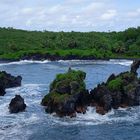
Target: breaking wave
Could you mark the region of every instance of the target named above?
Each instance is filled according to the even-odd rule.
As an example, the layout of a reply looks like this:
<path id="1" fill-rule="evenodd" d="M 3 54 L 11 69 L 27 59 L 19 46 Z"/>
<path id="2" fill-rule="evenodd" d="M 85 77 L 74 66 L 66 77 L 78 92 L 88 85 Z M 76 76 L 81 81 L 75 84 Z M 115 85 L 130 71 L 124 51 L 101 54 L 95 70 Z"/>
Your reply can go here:
<path id="1" fill-rule="evenodd" d="M 77 114 L 77 117 L 75 118 L 68 118 L 70 117 L 60 118 L 56 117 L 55 113 L 54 116 L 50 115 L 49 116 L 50 121 L 51 119 L 51 123 L 63 125 L 94 125 L 109 124 L 113 124 L 118 123 L 116 124 L 123 123 L 134 123 L 139 122 L 140 116 L 140 107 L 138 107 L 123 109 L 121 108 L 117 110 L 112 110 L 108 113 L 104 115 L 97 114 L 94 107 L 88 107 L 86 114 Z"/>
<path id="2" fill-rule="evenodd" d="M 134 62 L 131 60 L 112 59 L 108 60 L 64 60 L 54 61 L 58 63 L 73 64 L 117 64 L 127 66 L 129 66 Z M 33 64 L 45 64 L 50 62 L 52 61 L 46 60 L 42 61 L 28 60 L 23 60 L 19 61 L 11 62 L 4 63 L 0 63 L 0 66 L 11 65 L 18 65 Z"/>
<path id="3" fill-rule="evenodd" d="M 31 64 L 44 64 L 50 62 L 49 60 L 40 61 L 28 60 L 22 60 L 20 61 L 11 62 L 5 63 L 0 63 L 0 66 L 9 65 L 18 65 Z"/>
<path id="4" fill-rule="evenodd" d="M 77 64 L 115 64 L 127 66 L 129 66 L 134 62 L 131 60 L 123 60 L 119 59 L 121 60 L 117 59 L 112 59 L 108 60 L 59 60 L 58 62 L 62 63 Z"/>

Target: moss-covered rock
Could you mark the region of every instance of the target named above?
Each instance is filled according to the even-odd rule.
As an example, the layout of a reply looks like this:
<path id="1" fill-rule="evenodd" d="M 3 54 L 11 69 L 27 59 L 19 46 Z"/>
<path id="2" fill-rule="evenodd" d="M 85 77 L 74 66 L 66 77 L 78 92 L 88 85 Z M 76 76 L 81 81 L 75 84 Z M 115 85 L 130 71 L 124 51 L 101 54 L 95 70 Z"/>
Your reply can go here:
<path id="1" fill-rule="evenodd" d="M 81 71 L 69 70 L 68 72 L 63 74 L 59 74 L 57 75 L 55 80 L 51 83 L 50 88 L 50 92 L 54 92 L 62 94 L 75 94 L 71 92 L 73 92 L 74 85 L 75 87 L 76 85 L 76 88 L 77 92 L 75 93 L 79 92 L 80 93 L 81 91 L 85 89 L 85 85 L 84 80 L 86 76 L 86 73 Z"/>
<path id="2" fill-rule="evenodd" d="M 119 91 L 121 90 L 123 85 L 123 81 L 121 77 L 117 77 L 116 79 L 110 81 L 107 85 L 108 88 L 112 91 L 120 90 Z"/>
<path id="3" fill-rule="evenodd" d="M 99 84 L 95 89 L 91 90 L 91 94 L 92 104 L 94 104 L 96 107 L 96 111 L 101 114 L 105 114 L 106 113 L 111 109 L 113 108 L 116 109 L 119 107 L 124 107 L 140 105 L 140 80 L 134 72 L 124 72 L 117 75 L 112 74 L 108 79 L 106 83 Z"/>
<path id="4" fill-rule="evenodd" d="M 109 77 L 106 83 L 99 84 L 97 87 L 90 91 L 90 94 L 89 93 L 86 89 L 85 82 L 84 82 L 86 75 L 86 73 L 81 71 L 77 71 L 69 69 L 67 73 L 57 75 L 55 80 L 51 83 L 49 92 L 42 100 L 42 105 L 46 107 L 46 112 L 51 113 L 55 113 L 59 116 L 69 116 L 73 117 L 76 116 L 76 113 L 85 113 L 86 111 L 86 107 L 89 106 L 95 106 L 96 110 L 96 112 L 103 115 L 112 109 L 117 109 L 120 107 L 124 107 L 140 105 L 140 77 L 139 79 L 136 73 L 138 66 L 138 63 L 136 63 L 136 68 L 134 63 L 134 68 L 131 68 L 130 72 L 124 72 L 117 75 L 113 74 Z"/>
<path id="5" fill-rule="evenodd" d="M 87 90 L 86 89 L 85 83 L 84 81 L 86 77 L 86 73 L 82 71 L 78 71 L 69 69 L 68 72 L 67 72 L 63 74 L 59 74 L 57 75 L 55 80 L 51 83 L 50 88 L 50 92 L 42 99 L 42 103 L 40 103 L 44 106 L 46 106 L 46 112 L 51 113 L 55 113 L 60 116 L 70 116 L 72 117 L 76 115 L 76 112 L 81 113 L 85 113 L 86 107 L 87 103 L 88 105 L 89 94 Z"/>

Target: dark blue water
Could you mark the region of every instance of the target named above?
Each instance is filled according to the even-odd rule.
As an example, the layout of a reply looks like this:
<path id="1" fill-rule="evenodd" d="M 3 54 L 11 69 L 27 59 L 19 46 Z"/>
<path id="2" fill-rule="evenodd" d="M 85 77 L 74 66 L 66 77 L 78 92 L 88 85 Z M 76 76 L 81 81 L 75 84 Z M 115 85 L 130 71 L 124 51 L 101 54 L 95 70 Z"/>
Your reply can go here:
<path id="1" fill-rule="evenodd" d="M 69 66 L 77 70 L 82 70 L 87 73 L 86 84 L 88 89 L 95 87 L 99 83 L 107 80 L 108 76 L 113 73 L 117 74 L 121 72 L 129 70 L 130 68 L 131 61 L 126 61 L 112 60 L 110 61 L 66 61 L 52 62 L 46 61 L 42 62 L 34 61 L 23 61 L 11 63 L 6 63 L 0 64 L 0 70 L 5 70 L 10 73 L 14 75 L 20 75 L 23 77 L 22 86 L 18 88 L 7 89 L 7 93 L 4 97 L 0 97 L 0 140 L 64 140 L 127 140 L 140 140 L 140 107 L 137 107 L 125 109 L 113 110 L 107 114 L 103 116 L 96 113 L 94 108 L 89 107 L 87 112 L 85 115 L 81 114 L 77 114 L 77 118 L 59 118 L 55 116 L 51 115 L 45 113 L 43 108 L 40 104 L 42 97 L 47 93 L 49 89 L 49 85 L 54 78 L 57 73 L 62 73 L 67 71 Z M 8 105 L 15 94 L 19 94 L 24 97 L 27 107 L 26 111 L 18 114 L 10 114 L 8 111 Z"/>

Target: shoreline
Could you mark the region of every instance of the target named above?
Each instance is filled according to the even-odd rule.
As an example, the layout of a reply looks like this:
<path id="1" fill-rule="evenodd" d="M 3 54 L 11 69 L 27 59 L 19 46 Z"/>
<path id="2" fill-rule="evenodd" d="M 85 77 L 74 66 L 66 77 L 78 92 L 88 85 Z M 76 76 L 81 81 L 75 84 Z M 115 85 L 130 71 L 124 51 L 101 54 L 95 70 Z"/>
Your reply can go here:
<path id="1" fill-rule="evenodd" d="M 140 60 L 137 58 L 133 59 L 127 58 L 111 58 L 109 59 L 58 59 L 54 60 L 46 59 L 0 59 L 0 63 L 8 63 L 12 62 L 27 61 L 42 61 L 42 62 L 47 60 L 51 62 L 62 61 L 104 61 L 117 60 L 121 60 L 119 61 L 124 60 L 129 60 L 127 61 L 131 60 L 129 61 Z"/>
<path id="2" fill-rule="evenodd" d="M 103 61 L 116 60 L 134 60 L 132 61 L 137 60 L 139 60 L 140 58 L 134 58 L 122 57 L 114 58 L 116 57 L 112 58 L 114 57 L 110 58 L 97 58 L 93 56 L 82 57 L 76 56 L 64 56 L 48 55 L 42 55 L 39 54 L 35 55 L 21 57 L 20 59 L 14 59 L 10 58 L 12 59 L 4 58 L 0 58 L 0 63 L 2 63 L 6 62 L 4 63 L 8 62 L 6 63 L 11 62 L 15 62 L 24 60 L 41 61 L 48 60 L 53 62 L 54 61 L 65 60 L 63 61 L 78 60 L 86 60 L 84 61 L 88 60 L 86 61 L 91 60 L 99 60 Z"/>

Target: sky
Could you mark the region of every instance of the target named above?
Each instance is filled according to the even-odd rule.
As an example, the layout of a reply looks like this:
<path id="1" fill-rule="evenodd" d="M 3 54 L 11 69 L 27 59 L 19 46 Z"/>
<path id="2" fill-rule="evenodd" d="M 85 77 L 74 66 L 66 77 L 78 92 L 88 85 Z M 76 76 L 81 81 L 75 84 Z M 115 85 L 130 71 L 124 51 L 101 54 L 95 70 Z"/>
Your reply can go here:
<path id="1" fill-rule="evenodd" d="M 140 0 L 0 0 L 0 27 L 11 27 L 19 29 L 32 30 L 37 30 L 60 31 L 79 31 L 83 32 L 94 31 L 119 31 L 124 30 L 130 27 L 135 27 L 140 26 Z"/>

